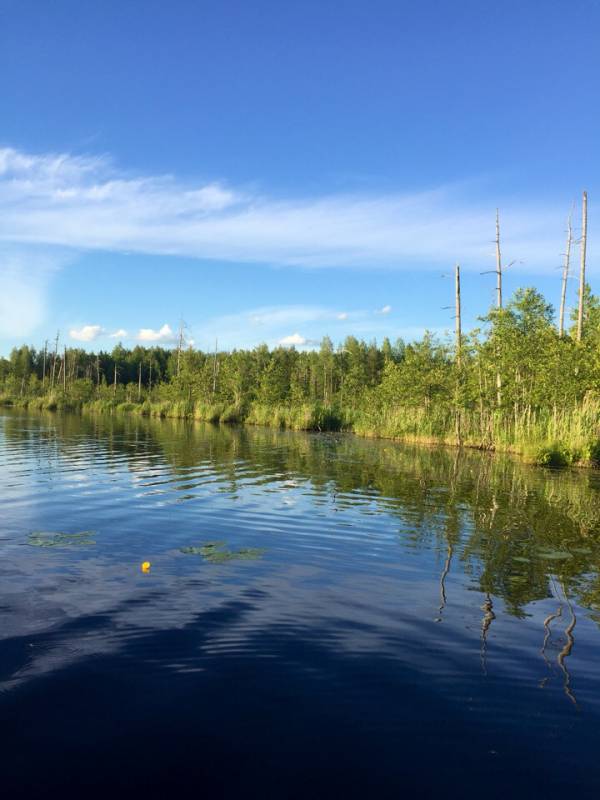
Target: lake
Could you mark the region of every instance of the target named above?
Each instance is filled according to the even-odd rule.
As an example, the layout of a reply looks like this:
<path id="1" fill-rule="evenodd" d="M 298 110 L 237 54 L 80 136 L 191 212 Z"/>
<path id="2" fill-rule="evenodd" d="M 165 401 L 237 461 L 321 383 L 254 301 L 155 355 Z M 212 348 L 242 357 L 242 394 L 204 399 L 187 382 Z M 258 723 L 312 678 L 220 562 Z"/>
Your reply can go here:
<path id="1" fill-rule="evenodd" d="M 22 414 L 5 410 L 0 413 L 0 708 L 2 723 L 2 785 L 6 797 L 80 796 L 91 790 L 115 797 L 139 794 L 178 797 L 487 797 L 594 797 L 600 789 L 600 475 L 593 471 L 554 471 L 530 467 L 506 457 L 359 439 L 348 435 L 306 434 L 142 419 Z"/>

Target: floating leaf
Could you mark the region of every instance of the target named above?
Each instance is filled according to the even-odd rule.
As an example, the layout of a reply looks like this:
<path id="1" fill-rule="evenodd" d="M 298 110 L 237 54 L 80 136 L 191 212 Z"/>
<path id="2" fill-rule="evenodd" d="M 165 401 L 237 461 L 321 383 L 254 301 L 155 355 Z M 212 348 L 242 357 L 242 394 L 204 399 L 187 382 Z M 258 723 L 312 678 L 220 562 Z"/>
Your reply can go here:
<path id="1" fill-rule="evenodd" d="M 181 553 L 189 555 L 198 555 L 204 558 L 208 562 L 217 564 L 235 560 L 254 560 L 260 558 L 265 550 L 254 548 L 244 548 L 234 551 L 225 549 L 225 542 L 218 541 L 205 543 L 197 546 L 188 546 L 179 549 Z"/>
<path id="2" fill-rule="evenodd" d="M 191 546 L 180 548 L 180 552 L 185 554 L 198 555 L 206 557 L 208 556 L 218 548 L 224 548 L 226 543 L 223 541 L 213 541 L 204 543 L 198 546 Z"/>
<path id="3" fill-rule="evenodd" d="M 28 537 L 27 544 L 31 546 L 41 547 L 87 546 L 97 544 L 93 538 L 95 531 L 84 531 L 77 533 L 34 531 Z"/>
<path id="4" fill-rule="evenodd" d="M 255 560 L 261 557 L 264 552 L 264 550 L 256 548 L 243 548 L 236 551 L 218 550 L 214 550 L 209 554 L 205 556 L 205 559 L 211 563 L 222 563 L 233 560 Z"/>

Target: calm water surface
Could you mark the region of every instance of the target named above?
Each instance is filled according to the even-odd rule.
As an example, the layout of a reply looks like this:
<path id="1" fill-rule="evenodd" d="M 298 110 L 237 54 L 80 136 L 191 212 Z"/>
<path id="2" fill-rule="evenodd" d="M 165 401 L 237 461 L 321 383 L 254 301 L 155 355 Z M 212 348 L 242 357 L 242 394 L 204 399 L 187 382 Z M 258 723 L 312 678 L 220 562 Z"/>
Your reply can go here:
<path id="1" fill-rule="evenodd" d="M 7 797 L 79 796 L 94 789 L 109 796 L 218 797 L 564 797 L 593 798 L 600 789 L 600 475 L 590 472 L 540 470 L 486 455 L 410 447 L 334 435 L 309 435 L 130 419 L 33 416 L 0 412 L 0 688 L 2 789 Z"/>

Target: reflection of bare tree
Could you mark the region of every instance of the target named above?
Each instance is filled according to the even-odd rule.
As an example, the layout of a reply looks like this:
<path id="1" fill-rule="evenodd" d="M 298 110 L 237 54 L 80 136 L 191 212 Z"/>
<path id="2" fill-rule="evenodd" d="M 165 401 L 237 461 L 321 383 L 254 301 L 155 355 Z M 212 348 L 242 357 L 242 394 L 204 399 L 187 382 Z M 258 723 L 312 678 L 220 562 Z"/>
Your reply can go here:
<path id="1" fill-rule="evenodd" d="M 442 622 L 442 614 L 447 602 L 445 586 L 445 582 L 446 578 L 449 573 L 451 565 L 453 553 L 453 546 L 449 541 L 447 550 L 447 554 L 443 570 L 440 577 L 440 598 L 439 615 L 435 622 Z"/>
<path id="2" fill-rule="evenodd" d="M 487 675 L 487 640 L 489 629 L 493 620 L 497 617 L 496 616 L 493 610 L 493 603 L 489 593 L 486 594 L 486 599 L 481 608 L 484 612 L 482 623 L 481 646 L 481 651 L 480 653 L 483 672 Z"/>
<path id="3" fill-rule="evenodd" d="M 543 623 L 545 633 L 541 653 L 549 670 L 552 671 L 552 665 L 546 654 L 547 647 L 550 642 L 551 634 L 550 626 L 552 622 L 562 616 L 563 608 L 563 602 L 567 604 L 570 614 L 570 620 L 565 630 L 566 643 L 557 656 L 557 664 L 563 676 L 563 688 L 566 695 L 573 704 L 577 706 L 577 702 L 571 687 L 571 675 L 565 661 L 571 654 L 575 643 L 573 632 L 576 625 L 576 615 L 563 583 L 561 582 L 561 594 L 558 591 L 554 578 L 552 578 L 553 595 L 559 599 L 560 604 L 556 612 L 548 615 Z M 549 678 L 542 679 L 540 686 L 544 688 Z M 560 598 L 562 592 L 564 600 Z"/>
<path id="4" fill-rule="evenodd" d="M 571 619 L 565 631 L 567 641 L 557 657 L 557 662 L 563 674 L 564 678 L 563 688 L 565 693 L 572 703 L 577 706 L 577 701 L 571 689 L 571 676 L 564 660 L 571 655 L 575 641 L 573 634 L 576 624 L 576 616 L 572 605 L 563 585 L 561 584 L 563 593 L 571 615 Z"/>
<path id="5" fill-rule="evenodd" d="M 546 654 L 546 650 L 551 634 L 550 626 L 551 622 L 561 616 L 562 616 L 562 605 L 560 605 L 555 613 L 548 615 L 545 619 L 543 623 L 545 633 L 541 653 L 549 669 L 551 669 L 551 664 Z M 547 679 L 544 679 L 544 686 Z"/>

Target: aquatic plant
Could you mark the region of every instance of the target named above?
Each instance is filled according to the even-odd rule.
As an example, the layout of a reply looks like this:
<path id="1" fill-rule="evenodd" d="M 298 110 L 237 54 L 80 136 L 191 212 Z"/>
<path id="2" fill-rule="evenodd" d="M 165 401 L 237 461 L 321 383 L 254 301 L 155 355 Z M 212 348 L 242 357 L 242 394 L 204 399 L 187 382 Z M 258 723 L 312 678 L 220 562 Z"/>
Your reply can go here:
<path id="1" fill-rule="evenodd" d="M 241 548 L 237 550 L 227 550 L 225 542 L 219 541 L 214 541 L 212 542 L 206 542 L 196 546 L 189 546 L 180 548 L 180 552 L 187 555 L 198 555 L 210 563 L 224 563 L 235 560 L 255 560 L 261 557 L 264 553 L 264 549 L 254 548 Z"/>
<path id="2" fill-rule="evenodd" d="M 91 538 L 95 535 L 95 531 L 84 531 L 75 533 L 35 531 L 28 535 L 27 545 L 38 547 L 58 547 L 81 546 L 87 546 L 96 544 L 95 539 Z"/>

